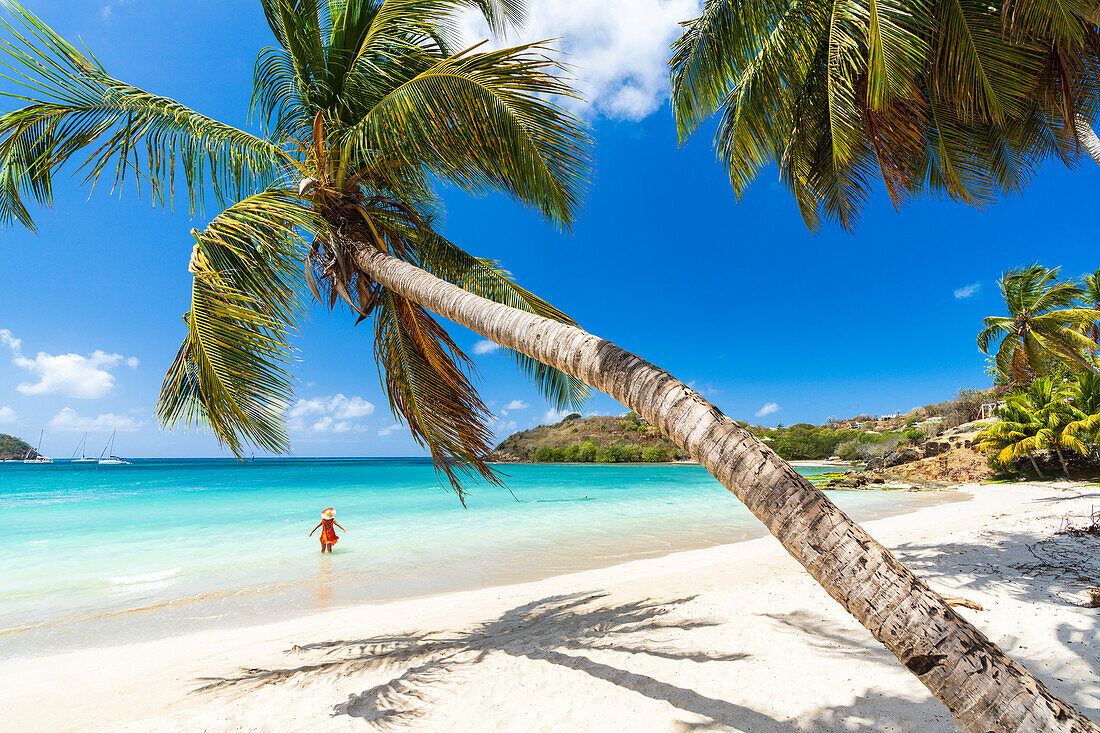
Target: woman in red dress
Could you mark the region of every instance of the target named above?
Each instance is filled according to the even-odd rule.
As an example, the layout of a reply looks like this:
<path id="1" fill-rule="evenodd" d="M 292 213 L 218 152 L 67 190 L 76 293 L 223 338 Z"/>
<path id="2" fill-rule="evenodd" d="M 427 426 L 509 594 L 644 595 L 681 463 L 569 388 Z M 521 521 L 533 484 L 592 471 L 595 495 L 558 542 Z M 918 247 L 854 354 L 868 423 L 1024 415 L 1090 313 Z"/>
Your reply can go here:
<path id="1" fill-rule="evenodd" d="M 345 528 L 335 521 L 335 510 L 331 506 L 323 511 L 321 521 L 313 529 L 309 534 L 310 537 L 319 528 L 323 529 L 320 536 L 321 552 L 332 552 L 332 547 L 339 539 L 335 531 L 334 526 L 339 527 L 342 531 L 347 532 Z"/>

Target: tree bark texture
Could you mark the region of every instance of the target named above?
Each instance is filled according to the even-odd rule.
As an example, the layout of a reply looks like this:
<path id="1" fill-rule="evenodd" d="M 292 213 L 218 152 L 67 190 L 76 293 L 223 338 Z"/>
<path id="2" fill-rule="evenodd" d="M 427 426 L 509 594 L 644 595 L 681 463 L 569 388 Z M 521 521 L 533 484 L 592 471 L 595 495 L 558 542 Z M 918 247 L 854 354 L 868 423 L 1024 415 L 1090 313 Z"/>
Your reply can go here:
<path id="1" fill-rule="evenodd" d="M 1077 125 L 1078 139 L 1082 147 L 1097 164 L 1100 164 L 1100 140 L 1088 120 L 1078 116 L 1076 121 Z"/>
<path id="2" fill-rule="evenodd" d="M 809 573 L 942 701 L 966 731 L 977 733 L 996 731 L 1063 731 L 1100 733 L 1100 727 L 1087 720 L 998 648 L 780 457 L 696 392 L 664 370 L 588 332 L 481 298 L 362 243 L 347 242 L 359 268 L 381 285 L 493 341 L 570 374 L 632 408 L 695 459 L 744 503 Z"/>

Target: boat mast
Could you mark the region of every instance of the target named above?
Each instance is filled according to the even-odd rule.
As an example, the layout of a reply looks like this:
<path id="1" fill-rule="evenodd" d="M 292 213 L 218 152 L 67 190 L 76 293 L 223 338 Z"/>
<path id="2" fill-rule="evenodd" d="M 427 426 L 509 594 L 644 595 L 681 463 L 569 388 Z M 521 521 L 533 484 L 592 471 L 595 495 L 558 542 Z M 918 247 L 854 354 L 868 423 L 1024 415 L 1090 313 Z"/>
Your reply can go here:
<path id="1" fill-rule="evenodd" d="M 110 455 L 108 448 L 113 450 L 113 446 L 115 438 L 116 431 L 112 431 L 111 436 L 107 444 L 101 453 L 100 458 L 102 460 L 105 454 Z"/>
<path id="2" fill-rule="evenodd" d="M 75 449 L 70 459 L 71 462 L 76 458 L 76 454 L 79 450 L 82 459 L 85 458 L 84 450 L 86 447 L 86 440 L 89 433 L 85 432 Z"/>
<path id="3" fill-rule="evenodd" d="M 43 438 L 44 433 L 44 429 L 40 431 L 40 437 L 37 446 L 34 451 L 36 458 L 40 456 L 40 451 L 41 445 Z M 26 454 L 24 460 L 30 459 L 31 450 L 29 448 Z"/>

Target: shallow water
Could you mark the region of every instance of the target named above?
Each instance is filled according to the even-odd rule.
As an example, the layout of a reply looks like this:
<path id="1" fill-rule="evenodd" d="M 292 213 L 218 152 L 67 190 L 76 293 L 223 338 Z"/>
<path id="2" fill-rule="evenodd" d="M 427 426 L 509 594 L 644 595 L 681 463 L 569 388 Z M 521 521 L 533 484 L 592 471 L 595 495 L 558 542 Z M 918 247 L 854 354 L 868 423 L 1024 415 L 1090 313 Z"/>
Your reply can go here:
<path id="1" fill-rule="evenodd" d="M 516 465 L 504 467 L 511 491 L 472 483 L 466 507 L 439 486 L 429 460 L 415 459 L 297 460 L 240 462 L 229 460 L 146 460 L 130 466 L 0 464 L 0 659 L 147 639 L 211 627 L 267 621 L 353 603 L 504 584 L 762 536 L 766 530 L 699 465 Z M 910 511 L 949 498 L 939 494 L 870 491 L 830 493 L 836 503 L 860 521 Z M 347 530 L 331 556 L 321 556 L 317 539 L 306 537 L 327 505 L 336 507 L 338 520 Z M 806 475 L 830 469 L 799 468 Z"/>

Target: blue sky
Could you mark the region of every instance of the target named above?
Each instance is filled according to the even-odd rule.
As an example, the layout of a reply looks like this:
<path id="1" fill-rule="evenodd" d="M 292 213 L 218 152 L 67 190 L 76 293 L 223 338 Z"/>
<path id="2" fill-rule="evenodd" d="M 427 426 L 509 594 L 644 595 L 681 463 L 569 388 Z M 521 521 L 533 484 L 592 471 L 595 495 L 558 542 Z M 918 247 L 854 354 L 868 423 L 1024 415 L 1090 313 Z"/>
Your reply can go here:
<path id="1" fill-rule="evenodd" d="M 982 317 L 1002 311 L 995 280 L 1005 269 L 1038 260 L 1074 276 L 1100 266 L 1092 218 L 1100 168 L 1084 161 L 1077 171 L 1049 162 L 1024 194 L 981 212 L 938 200 L 919 201 L 896 213 L 884 195 L 875 196 L 854 236 L 830 227 L 810 236 L 774 170 L 766 170 L 738 204 L 703 132 L 679 149 L 665 95 L 663 65 L 676 20 L 693 16 L 695 0 L 576 0 L 538 5 L 528 35 L 561 36 L 592 105 L 581 110 L 593 128 L 595 172 L 575 233 L 564 236 L 501 196 L 478 199 L 447 189 L 446 234 L 476 254 L 498 258 L 527 286 L 571 314 L 582 326 L 672 371 L 737 418 L 773 424 L 900 410 L 950 397 L 959 387 L 986 387 L 985 362 L 974 341 Z M 154 209 L 132 187 L 112 196 L 107 185 L 90 194 L 75 181 L 58 180 L 56 209 L 35 211 L 40 232 L 5 231 L 0 279 L 0 372 L 0 429 L 34 441 L 45 427 L 44 453 L 66 458 L 85 429 L 96 453 L 116 426 L 122 453 L 133 456 L 221 455 L 214 439 L 198 431 L 160 431 L 152 414 L 161 379 L 184 333 L 180 315 L 188 308 L 190 227 L 204 225 L 212 211 L 192 221 L 185 210 Z M 271 40 L 258 3 L 160 0 L 40 0 L 27 4 L 70 40 L 82 39 L 114 75 L 233 124 L 245 125 L 254 54 Z M 345 313 L 313 307 L 299 339 L 298 394 L 291 435 L 296 455 L 414 455 L 422 452 L 389 414 L 372 357 L 370 330 Z M 475 348 L 479 337 L 456 327 L 453 332 L 477 362 L 484 398 L 500 414 L 499 435 L 551 419 L 548 406 L 497 351 Z M 584 411 L 617 414 L 623 407 L 597 394 Z"/>

